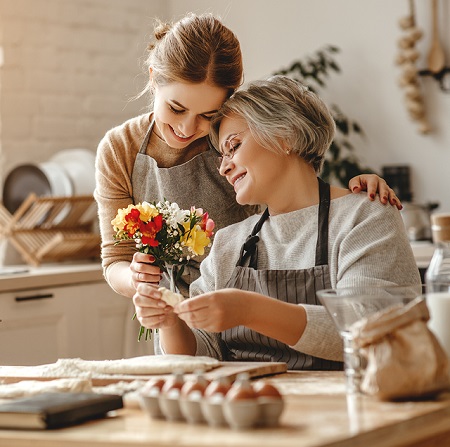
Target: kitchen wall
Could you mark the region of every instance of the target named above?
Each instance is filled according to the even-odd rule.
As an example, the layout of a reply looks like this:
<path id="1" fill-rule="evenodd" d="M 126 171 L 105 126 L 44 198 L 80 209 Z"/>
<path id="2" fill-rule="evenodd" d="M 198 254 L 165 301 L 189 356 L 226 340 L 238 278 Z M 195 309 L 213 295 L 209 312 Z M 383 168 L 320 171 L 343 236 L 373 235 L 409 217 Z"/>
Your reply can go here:
<path id="1" fill-rule="evenodd" d="M 415 125 L 407 115 L 402 92 L 398 85 L 400 70 L 394 63 L 397 52 L 397 42 L 402 34 L 397 21 L 409 12 L 409 0 L 276 0 L 199 0 L 179 1 L 169 1 L 169 15 L 178 18 L 188 11 L 200 12 L 207 11 L 220 15 L 240 39 L 243 51 L 246 81 L 267 76 L 275 70 L 289 65 L 293 60 L 304 57 L 327 44 L 334 44 L 342 50 L 337 57 L 343 73 L 330 76 L 326 89 L 320 92 L 328 102 L 338 104 L 343 111 L 362 126 L 366 137 L 352 140 L 362 161 L 375 170 L 384 165 L 407 164 L 411 166 L 414 200 L 420 202 L 437 201 L 441 203 L 441 211 L 450 211 L 450 93 L 445 94 L 438 89 L 435 80 L 424 79 L 422 85 L 426 100 L 427 115 L 434 131 L 426 137 L 418 133 Z M 418 66 L 425 67 L 431 34 L 430 1 L 416 0 L 417 25 L 426 33 L 417 46 L 421 54 Z M 450 0 L 439 0 L 441 41 L 445 46 L 448 66 L 450 66 Z"/>
<path id="2" fill-rule="evenodd" d="M 73 148 L 87 148 L 95 151 L 99 141 L 108 129 L 143 111 L 145 100 L 129 101 L 142 88 L 146 80 L 141 69 L 141 64 L 153 25 L 153 18 L 165 15 L 166 5 L 164 1 L 123 0 L 0 0 L 0 45 L 3 49 L 4 61 L 0 69 L 0 137 L 1 175 L 5 175 L 13 166 L 32 161 L 37 162 L 46 160 L 54 153 L 62 149 Z"/>
<path id="3" fill-rule="evenodd" d="M 450 94 L 441 92 L 434 80 L 424 79 L 422 83 L 428 118 L 433 128 L 431 135 L 421 135 L 407 114 L 402 92 L 398 85 L 400 70 L 394 63 L 401 32 L 397 21 L 408 13 L 408 0 L 294 0 L 151 0 L 0 0 L 0 44 L 4 51 L 4 63 L 0 70 L 0 152 L 3 174 L 14 165 L 30 160 L 44 160 L 58 150 L 71 147 L 85 147 L 95 150 L 98 142 L 108 128 L 142 111 L 145 106 L 144 100 L 128 101 L 145 83 L 140 64 L 151 30 L 154 16 L 177 19 L 188 11 L 216 13 L 238 36 L 243 48 L 246 80 L 264 77 L 330 43 L 342 49 L 337 58 L 343 73 L 330 76 L 326 89 L 320 92 L 328 102 L 337 104 L 364 128 L 365 138 L 356 138 L 353 143 L 362 162 L 376 170 L 384 165 L 407 164 L 411 166 L 414 198 L 416 202 L 440 201 L 442 210 L 450 211 L 450 167 Z M 421 53 L 419 66 L 425 66 L 431 35 L 429 1 L 415 1 L 418 25 L 426 34 L 417 46 Z M 441 39 L 446 48 L 447 64 L 450 65 L 450 0 L 439 0 Z"/>

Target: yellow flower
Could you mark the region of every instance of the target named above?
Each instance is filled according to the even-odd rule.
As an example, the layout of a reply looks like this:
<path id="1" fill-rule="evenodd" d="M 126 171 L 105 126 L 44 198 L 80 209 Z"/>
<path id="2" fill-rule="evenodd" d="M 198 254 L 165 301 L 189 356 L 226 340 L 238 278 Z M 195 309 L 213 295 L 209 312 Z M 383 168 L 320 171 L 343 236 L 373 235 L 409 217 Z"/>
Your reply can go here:
<path id="1" fill-rule="evenodd" d="M 115 218 L 111 222 L 112 225 L 115 231 L 123 231 L 127 222 L 126 217 L 133 209 L 137 209 L 140 214 L 139 219 L 144 222 L 148 222 L 154 217 L 158 215 L 159 213 L 158 209 L 153 205 L 146 202 L 141 203 L 136 204 L 138 205 L 131 204 L 126 208 L 119 209 L 117 214 Z"/>
<path id="2" fill-rule="evenodd" d="M 131 211 L 131 210 L 136 207 L 132 204 L 131 204 L 126 208 L 119 209 L 117 214 L 115 218 L 111 221 L 111 223 L 115 231 L 123 231 L 125 226 L 127 222 L 125 218 Z"/>
<path id="3" fill-rule="evenodd" d="M 149 222 L 152 218 L 157 216 L 159 214 L 159 210 L 153 205 L 149 203 L 144 201 L 142 204 L 140 203 L 136 205 L 136 207 L 140 212 L 140 219 L 144 222 Z"/>
<path id="4" fill-rule="evenodd" d="M 205 247 L 207 247 L 210 243 L 210 239 L 206 236 L 206 232 L 202 230 L 199 225 L 195 225 L 195 226 L 189 233 L 189 222 L 184 225 L 186 232 L 184 238 L 183 236 L 183 241 L 186 247 L 187 247 L 196 255 L 203 255 Z"/>

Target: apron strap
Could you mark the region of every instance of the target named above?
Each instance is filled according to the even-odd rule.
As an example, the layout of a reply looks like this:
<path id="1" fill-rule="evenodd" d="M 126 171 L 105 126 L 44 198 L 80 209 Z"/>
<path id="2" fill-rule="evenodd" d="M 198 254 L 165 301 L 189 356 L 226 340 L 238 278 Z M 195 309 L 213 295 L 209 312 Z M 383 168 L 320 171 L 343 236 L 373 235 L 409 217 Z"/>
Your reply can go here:
<path id="1" fill-rule="evenodd" d="M 139 153 L 142 154 L 146 155 L 146 150 L 148 145 L 151 133 L 155 122 L 153 118 L 152 119 L 144 139 L 139 150 Z"/>
<path id="2" fill-rule="evenodd" d="M 246 261 L 250 258 L 249 267 L 256 269 L 257 267 L 257 257 L 258 251 L 257 244 L 259 240 L 259 236 L 257 236 L 263 224 L 269 216 L 269 211 L 267 207 L 261 217 L 253 229 L 251 233 L 247 238 L 241 249 L 239 259 L 236 266 L 245 266 Z"/>
<path id="3" fill-rule="evenodd" d="M 318 224 L 318 233 L 316 245 L 316 259 L 315 266 L 324 265 L 328 265 L 328 229 L 330 198 L 330 185 L 318 177 L 319 193 Z M 249 268 L 257 269 L 257 257 L 258 251 L 257 244 L 259 241 L 259 237 L 257 234 L 261 230 L 262 226 L 269 216 L 268 207 L 266 209 L 241 248 L 240 255 L 236 266 L 244 267 L 248 259 L 250 259 Z"/>
<path id="4" fill-rule="evenodd" d="M 319 204 L 318 227 L 318 233 L 316 247 L 316 266 L 328 264 L 328 228 L 329 218 L 330 196 L 330 185 L 318 177 L 319 191 Z"/>

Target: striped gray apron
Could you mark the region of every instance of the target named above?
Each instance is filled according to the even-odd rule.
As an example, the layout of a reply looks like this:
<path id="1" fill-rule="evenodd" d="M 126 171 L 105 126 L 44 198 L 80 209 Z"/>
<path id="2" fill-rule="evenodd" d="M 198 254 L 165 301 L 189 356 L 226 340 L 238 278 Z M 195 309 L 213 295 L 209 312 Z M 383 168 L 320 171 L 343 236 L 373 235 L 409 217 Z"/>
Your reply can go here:
<path id="1" fill-rule="evenodd" d="M 298 304 L 321 305 L 316 296 L 316 291 L 331 287 L 328 262 L 328 221 L 330 201 L 330 186 L 319 178 L 319 187 L 320 201 L 318 211 L 318 236 L 316 246 L 316 261 L 314 267 L 300 270 L 257 270 L 259 232 L 264 222 L 269 217 L 268 208 L 264 213 L 243 245 L 238 263 L 226 287 L 252 291 L 289 303 Z M 331 361 L 304 354 L 291 348 L 287 345 L 243 326 L 238 326 L 221 332 L 223 342 L 226 347 L 225 360 L 244 361 L 263 361 L 286 362 L 290 370 L 341 370 L 344 365 L 340 362 Z"/>

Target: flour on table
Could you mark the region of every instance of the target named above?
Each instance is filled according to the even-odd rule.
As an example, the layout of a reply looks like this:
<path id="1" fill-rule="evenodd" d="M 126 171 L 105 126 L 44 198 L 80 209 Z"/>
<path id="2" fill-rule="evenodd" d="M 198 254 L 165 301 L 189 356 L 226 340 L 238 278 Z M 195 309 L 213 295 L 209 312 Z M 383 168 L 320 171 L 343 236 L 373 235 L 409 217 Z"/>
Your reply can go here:
<path id="1" fill-rule="evenodd" d="M 191 373 L 197 370 L 208 371 L 221 365 L 217 359 L 201 356 L 175 355 L 150 355 L 131 358 L 114 360 L 85 360 L 78 358 L 59 359 L 56 363 L 36 366 L 25 366 L 21 367 L 13 366 L 0 366 L 0 377 L 56 377 L 95 378 L 99 379 L 104 378 L 111 378 L 112 375 L 138 375 L 161 374 L 170 374 L 176 371 L 182 371 L 185 373 Z"/>
<path id="2" fill-rule="evenodd" d="M 59 379 L 47 381 L 29 380 L 24 380 L 18 383 L 4 384 L 0 384 L 0 399 L 10 399 L 29 396 L 45 392 L 89 392 L 93 391 L 91 381 L 87 379 L 69 378 Z"/>

